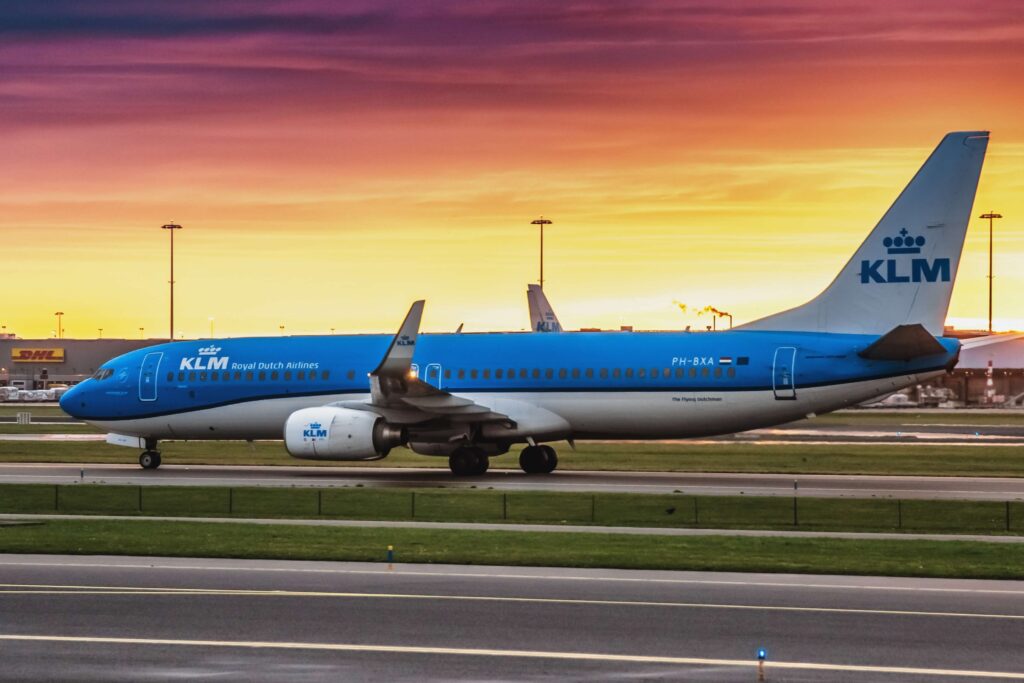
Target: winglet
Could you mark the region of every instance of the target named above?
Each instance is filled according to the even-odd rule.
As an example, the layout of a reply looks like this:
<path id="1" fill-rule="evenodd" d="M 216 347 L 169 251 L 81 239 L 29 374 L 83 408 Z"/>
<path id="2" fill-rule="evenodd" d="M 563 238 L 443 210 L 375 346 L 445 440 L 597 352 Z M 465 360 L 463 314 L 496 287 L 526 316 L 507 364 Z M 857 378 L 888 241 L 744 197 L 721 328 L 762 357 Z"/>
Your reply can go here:
<path id="1" fill-rule="evenodd" d="M 387 352 L 379 365 L 371 374 L 378 376 L 407 376 L 410 370 L 416 342 L 418 336 L 425 300 L 418 300 L 413 303 L 397 333 L 392 340 Z"/>

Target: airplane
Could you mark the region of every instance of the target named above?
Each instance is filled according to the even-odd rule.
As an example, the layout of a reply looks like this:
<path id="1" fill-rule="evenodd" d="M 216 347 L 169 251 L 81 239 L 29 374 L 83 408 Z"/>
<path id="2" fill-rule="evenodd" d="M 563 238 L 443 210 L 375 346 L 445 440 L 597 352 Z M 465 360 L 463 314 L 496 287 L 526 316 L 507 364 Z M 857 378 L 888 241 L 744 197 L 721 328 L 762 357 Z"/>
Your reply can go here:
<path id="1" fill-rule="evenodd" d="M 71 388 L 59 401 L 66 413 L 108 431 L 108 443 L 144 449 L 139 464 L 148 470 L 160 466 L 159 440 L 278 439 L 295 458 L 332 461 L 379 460 L 400 445 L 422 455 L 446 457 L 455 475 L 483 475 L 494 458 L 523 443 L 518 465 L 527 473 L 551 473 L 559 463 L 552 442 L 592 439 L 670 439 L 713 436 L 775 425 L 849 406 L 941 375 L 956 366 L 961 342 L 941 336 L 989 136 L 984 131 L 948 133 L 829 286 L 806 304 L 722 332 L 611 332 L 419 334 L 424 302 L 415 301 L 395 335 L 348 335 L 245 338 L 166 343 L 130 352 L 103 364 L 93 377 Z"/>
<path id="2" fill-rule="evenodd" d="M 527 294 L 529 311 L 531 322 L 531 329 L 535 332 L 561 332 L 563 329 L 556 315 L 541 286 L 536 284 L 528 284 Z"/>

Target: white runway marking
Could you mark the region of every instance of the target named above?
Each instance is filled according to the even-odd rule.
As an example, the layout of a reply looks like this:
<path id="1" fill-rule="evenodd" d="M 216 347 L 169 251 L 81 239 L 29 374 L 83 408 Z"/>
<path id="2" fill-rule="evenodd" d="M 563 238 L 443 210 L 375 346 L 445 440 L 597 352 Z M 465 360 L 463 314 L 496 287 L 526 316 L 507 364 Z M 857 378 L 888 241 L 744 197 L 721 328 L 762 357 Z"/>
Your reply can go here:
<path id="1" fill-rule="evenodd" d="M 138 646 L 142 645 L 196 647 L 294 650 L 402 654 L 449 655 L 463 656 L 544 659 L 649 664 L 672 664 L 676 665 L 757 668 L 757 660 L 748 660 L 577 652 L 471 648 L 464 648 L 336 643 L 200 640 L 41 635 L 0 634 L 0 641 L 23 642 L 100 644 Z M 952 669 L 841 664 L 806 662 L 773 661 L 765 665 L 766 670 L 802 670 L 863 673 L 1024 680 L 1024 673 Z"/>
<path id="2" fill-rule="evenodd" d="M 193 571 L 229 571 L 233 572 L 359 575 L 369 575 L 395 577 L 408 576 L 454 578 L 564 581 L 583 582 L 605 582 L 753 587 L 795 588 L 800 589 L 829 589 L 898 592 L 944 593 L 953 594 L 988 594 L 1014 596 L 1024 596 L 1024 589 L 1002 589 L 913 586 L 894 586 L 772 581 L 759 580 L 753 581 L 734 579 L 705 579 L 547 574 L 439 571 L 424 571 L 401 566 L 389 571 L 383 563 L 379 569 L 349 569 L 333 567 L 318 568 L 262 567 L 234 564 L 218 566 L 208 565 L 162 564 L 158 561 L 139 563 L 109 562 L 46 562 L 34 561 L 0 561 L 0 566 L 79 568 L 109 568 L 150 570 L 155 569 Z"/>
<path id="3" fill-rule="evenodd" d="M 0 597 L 7 594 L 26 595 L 149 595 L 277 597 L 296 598 L 329 598 L 454 601 L 633 607 L 673 608 L 843 614 L 1015 620 L 1024 621 L 1024 615 L 996 613 L 945 612 L 925 611 L 791 606 L 628 600 L 619 600 L 462 595 L 276 590 L 182 588 L 166 587 L 142 587 L 71 585 L 0 584 Z"/>

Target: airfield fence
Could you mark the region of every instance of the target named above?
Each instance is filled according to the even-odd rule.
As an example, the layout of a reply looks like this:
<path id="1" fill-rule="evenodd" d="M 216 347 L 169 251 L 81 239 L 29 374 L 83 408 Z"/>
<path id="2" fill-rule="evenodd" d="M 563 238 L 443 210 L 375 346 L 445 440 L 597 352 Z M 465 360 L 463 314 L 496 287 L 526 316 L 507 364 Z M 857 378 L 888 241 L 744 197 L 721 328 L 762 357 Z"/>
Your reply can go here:
<path id="1" fill-rule="evenodd" d="M 0 484 L 0 513 L 39 514 L 103 514 L 157 516 L 307 518 L 465 522 L 491 522 L 709 528 L 753 528 L 981 533 L 1024 533 L 1024 501 L 990 501 L 732 496 L 693 496 L 682 492 L 671 494 L 638 494 L 473 490 L 328 488 L 132 486 L 79 483 L 67 485 L 31 484 Z"/>

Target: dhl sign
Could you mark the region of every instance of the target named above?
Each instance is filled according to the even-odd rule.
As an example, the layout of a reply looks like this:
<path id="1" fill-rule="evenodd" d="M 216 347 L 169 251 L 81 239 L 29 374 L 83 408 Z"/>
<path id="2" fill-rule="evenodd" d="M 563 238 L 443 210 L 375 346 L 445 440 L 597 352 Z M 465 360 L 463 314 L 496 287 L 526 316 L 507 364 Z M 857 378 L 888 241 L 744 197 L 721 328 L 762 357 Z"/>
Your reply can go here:
<path id="1" fill-rule="evenodd" d="M 42 363 L 46 362 L 57 363 L 62 363 L 65 359 L 65 352 L 63 348 L 18 348 L 16 347 L 11 349 L 11 360 L 16 363 Z"/>

